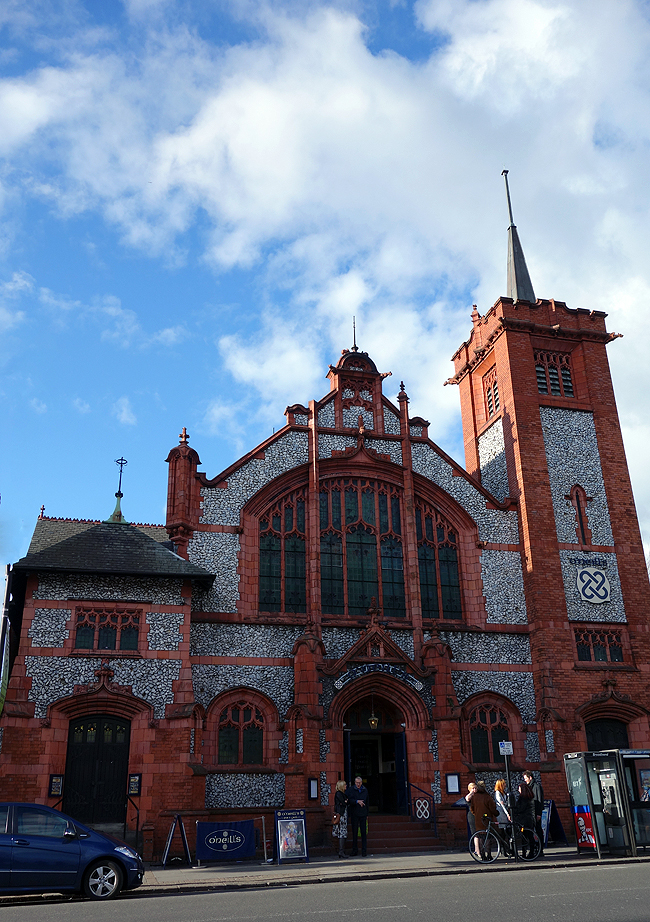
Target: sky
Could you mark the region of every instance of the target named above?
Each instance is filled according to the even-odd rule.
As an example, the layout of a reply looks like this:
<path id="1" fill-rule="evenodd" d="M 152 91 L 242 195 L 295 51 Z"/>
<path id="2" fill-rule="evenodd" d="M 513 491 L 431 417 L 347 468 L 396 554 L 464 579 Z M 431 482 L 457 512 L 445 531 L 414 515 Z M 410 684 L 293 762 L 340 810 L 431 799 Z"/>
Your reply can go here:
<path id="1" fill-rule="evenodd" d="M 386 372 L 385 393 L 394 399 L 404 379 L 413 415 L 429 418 L 431 439 L 463 464 L 458 389 L 442 385 L 452 373 L 451 355 L 468 336 L 473 302 L 483 314 L 506 289 L 507 211 L 501 170 L 508 168 L 514 213 L 536 295 L 608 313 L 608 329 L 624 335 L 607 347 L 643 537 L 650 542 L 650 482 L 647 477 L 649 364 L 643 334 L 650 321 L 650 3 L 637 0 L 371 0 L 328 2 L 312 0 L 5 0 L 0 6 L 0 407 L 3 437 L 0 455 L 0 562 L 13 562 L 25 553 L 42 504 L 48 516 L 105 520 L 112 512 L 119 471 L 114 460 L 125 457 L 123 512 L 129 521 L 164 523 L 168 455 L 184 425 L 211 478 L 284 424 L 284 407 L 325 396 L 327 368 L 352 341 L 352 316 L 356 317 L 357 341 Z"/>

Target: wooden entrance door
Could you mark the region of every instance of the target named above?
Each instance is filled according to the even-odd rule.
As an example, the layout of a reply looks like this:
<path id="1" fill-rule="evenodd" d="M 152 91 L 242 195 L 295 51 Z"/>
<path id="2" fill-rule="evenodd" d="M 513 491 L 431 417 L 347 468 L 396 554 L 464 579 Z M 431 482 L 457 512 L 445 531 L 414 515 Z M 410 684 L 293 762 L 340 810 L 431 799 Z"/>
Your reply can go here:
<path id="1" fill-rule="evenodd" d="M 63 811 L 83 823 L 90 825 L 110 823 L 124 823 L 126 815 L 126 797 L 130 733 L 130 721 L 108 716 L 99 715 L 70 721 L 64 790 Z"/>

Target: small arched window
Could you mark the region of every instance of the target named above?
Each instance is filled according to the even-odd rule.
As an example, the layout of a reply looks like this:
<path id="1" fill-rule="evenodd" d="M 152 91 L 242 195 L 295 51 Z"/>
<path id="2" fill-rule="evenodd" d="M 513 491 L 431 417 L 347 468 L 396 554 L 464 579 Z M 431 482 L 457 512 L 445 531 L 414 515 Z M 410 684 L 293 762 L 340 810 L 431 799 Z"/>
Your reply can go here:
<path id="1" fill-rule="evenodd" d="M 220 711 L 218 729 L 218 765 L 256 765 L 264 763 L 264 717 L 260 709 L 255 704 L 243 699 L 229 704 Z"/>
<path id="2" fill-rule="evenodd" d="M 509 740 L 507 717 L 504 711 L 496 705 L 480 705 L 471 712 L 469 721 L 472 762 L 477 763 L 495 763 L 504 762 L 504 758 L 499 751 L 499 742 Z"/>

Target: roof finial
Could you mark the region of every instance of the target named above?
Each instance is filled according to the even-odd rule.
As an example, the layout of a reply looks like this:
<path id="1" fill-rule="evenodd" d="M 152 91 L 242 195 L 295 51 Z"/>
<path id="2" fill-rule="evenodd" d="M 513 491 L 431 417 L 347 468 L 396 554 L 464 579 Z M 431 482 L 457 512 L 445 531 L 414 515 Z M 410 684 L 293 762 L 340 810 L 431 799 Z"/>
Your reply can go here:
<path id="1" fill-rule="evenodd" d="M 502 174 L 505 180 L 510 225 L 508 229 L 507 296 L 515 301 L 521 300 L 535 303 L 536 300 L 516 226 L 513 218 L 508 179 L 508 169 L 503 169 Z"/>
<path id="2" fill-rule="evenodd" d="M 181 432 L 179 436 L 180 443 L 187 443 L 190 437 L 187 433 L 186 427 L 183 427 Z"/>
<path id="3" fill-rule="evenodd" d="M 353 345 L 351 351 L 356 352 L 358 351 L 358 347 L 356 343 L 356 318 L 353 314 Z"/>
<path id="4" fill-rule="evenodd" d="M 111 516 L 106 521 L 107 523 L 118 524 L 127 524 L 121 510 L 121 499 L 123 495 L 121 488 L 122 475 L 124 467 L 128 464 L 127 460 L 122 457 L 114 462 L 120 467 L 118 490 L 115 494 L 116 502 L 115 508 Z"/>
<path id="5" fill-rule="evenodd" d="M 39 518 L 42 519 L 44 518 L 45 506 L 43 505 L 41 505 L 40 509 L 40 513 Z"/>

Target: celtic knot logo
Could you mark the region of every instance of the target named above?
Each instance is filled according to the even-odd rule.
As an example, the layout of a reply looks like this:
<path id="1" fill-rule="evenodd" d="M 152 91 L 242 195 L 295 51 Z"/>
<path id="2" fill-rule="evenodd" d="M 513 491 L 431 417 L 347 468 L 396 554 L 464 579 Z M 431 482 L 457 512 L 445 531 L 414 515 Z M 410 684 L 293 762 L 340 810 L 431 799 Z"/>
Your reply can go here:
<path id="1" fill-rule="evenodd" d="M 601 570 L 591 567 L 584 567 L 577 570 L 577 589 L 582 599 L 591 603 L 599 604 L 610 601 L 610 595 L 611 591 L 609 581 L 605 573 Z"/>

